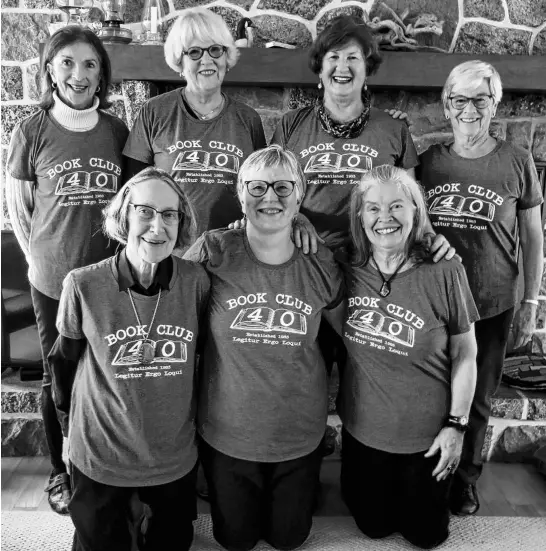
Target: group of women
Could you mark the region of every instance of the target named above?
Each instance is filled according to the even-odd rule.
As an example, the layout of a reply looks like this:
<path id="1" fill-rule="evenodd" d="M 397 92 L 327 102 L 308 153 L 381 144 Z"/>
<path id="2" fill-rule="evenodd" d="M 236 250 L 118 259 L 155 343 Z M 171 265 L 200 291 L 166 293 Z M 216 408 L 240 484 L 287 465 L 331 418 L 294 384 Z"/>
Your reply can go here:
<path id="1" fill-rule="evenodd" d="M 186 78 L 187 86 L 148 101 L 129 134 L 122 122 L 103 112 L 110 75 L 108 56 L 92 32 L 70 26 L 50 38 L 42 59 L 43 108 L 15 127 L 7 164 L 8 203 L 14 230 L 29 261 L 29 275 L 44 357 L 43 412 L 53 469 L 47 489 L 53 509 L 71 515 L 75 527 L 74 550 L 130 550 L 131 535 L 127 519 L 131 496 L 136 493 L 151 513 L 141 549 L 190 548 L 194 534 L 196 461 L 199 456 L 209 487 L 214 538 L 228 550 L 251 550 L 262 538 L 278 549 L 296 549 L 309 536 L 317 493 L 327 410 L 327 372 L 323 352 L 334 345 L 334 337 L 321 328 L 323 317 L 339 336 L 335 343 L 341 379 L 338 408 L 343 424 L 341 490 L 359 529 L 372 539 L 398 532 L 417 547 L 433 548 L 448 538 L 449 512 L 472 515 L 479 505 L 475 487 L 491 397 L 498 383 L 515 305 L 518 243 L 523 251 L 525 295 L 513 321 L 518 345 L 528 340 L 533 329 L 541 271 L 542 239 L 538 180 L 530 154 L 489 135 L 489 124 L 503 93 L 498 73 L 489 64 L 468 61 L 452 70 L 441 97 L 446 118 L 452 122 L 454 142 L 429 148 L 419 160 L 406 124 L 371 107 L 366 81 L 381 63 L 376 44 L 365 23 L 347 15 L 334 19 L 318 37 L 311 50 L 311 66 L 324 93 L 316 105 L 285 114 L 268 148 L 258 113 L 221 92 L 222 79 L 237 60 L 237 50 L 223 19 L 204 8 L 185 9 L 170 31 L 165 47 L 166 62 Z M 68 448 L 70 474 L 62 462 L 63 434 Z M 230 230 L 222 229 L 242 214 L 245 222 Z M 463 260 L 449 261 L 452 243 Z M 425 193 L 414 180 L 416 167 Z"/>

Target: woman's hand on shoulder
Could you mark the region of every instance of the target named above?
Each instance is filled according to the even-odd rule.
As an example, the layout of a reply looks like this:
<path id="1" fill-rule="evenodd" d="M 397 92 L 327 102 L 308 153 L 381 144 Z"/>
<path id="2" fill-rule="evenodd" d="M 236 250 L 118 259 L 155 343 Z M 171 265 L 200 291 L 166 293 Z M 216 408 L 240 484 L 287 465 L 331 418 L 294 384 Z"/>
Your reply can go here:
<path id="1" fill-rule="evenodd" d="M 246 217 L 243 217 L 242 219 L 234 221 L 228 225 L 228 229 L 242 229 L 246 227 Z"/>
<path id="2" fill-rule="evenodd" d="M 428 241 L 430 247 L 430 251 L 433 256 L 433 261 L 438 262 L 443 259 L 450 260 L 454 258 L 457 260 L 462 261 L 461 257 L 457 255 L 454 247 L 452 247 L 446 237 L 440 234 L 427 233 L 424 238 Z"/>
<path id="3" fill-rule="evenodd" d="M 437 465 L 432 474 L 438 482 L 445 479 L 455 472 L 459 463 L 463 445 L 464 434 L 455 428 L 451 427 L 443 427 L 439 432 L 429 450 L 425 453 L 425 457 L 431 457 L 440 452 L 440 457 Z"/>
<path id="4" fill-rule="evenodd" d="M 412 126 L 412 122 L 409 118 L 408 114 L 405 112 L 400 110 L 394 109 L 384 109 L 384 111 L 390 115 L 393 119 L 397 119 L 403 121 L 405 121 L 408 127 Z"/>
<path id="5" fill-rule="evenodd" d="M 318 251 L 318 242 L 324 244 L 324 240 L 320 237 L 315 228 L 308 218 L 299 212 L 294 218 L 293 223 L 293 228 L 292 233 L 295 245 L 302 250 L 305 255 L 311 252 L 314 254 Z"/>

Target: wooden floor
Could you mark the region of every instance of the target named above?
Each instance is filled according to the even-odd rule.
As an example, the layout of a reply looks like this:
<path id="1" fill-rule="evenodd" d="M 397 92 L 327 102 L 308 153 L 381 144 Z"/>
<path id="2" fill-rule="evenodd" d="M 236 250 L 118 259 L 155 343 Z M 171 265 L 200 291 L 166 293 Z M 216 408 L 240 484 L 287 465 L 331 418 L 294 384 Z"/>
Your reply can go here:
<path id="1" fill-rule="evenodd" d="M 481 506 L 478 514 L 484 516 L 503 516 L 546 517 L 546 478 L 530 465 L 494 463 L 488 463 L 478 484 Z M 21 458 L 1 458 L 1 510 L 31 510 L 48 511 L 49 507 L 44 489 L 49 472 L 49 463 L 46 457 L 25 457 Z M 329 457 L 324 460 L 321 476 L 322 484 L 321 506 L 316 514 L 323 516 L 346 516 L 348 512 L 339 495 L 339 460 L 334 457 Z M 208 512 L 208 504 L 200 501 L 198 510 L 202 513 Z"/>

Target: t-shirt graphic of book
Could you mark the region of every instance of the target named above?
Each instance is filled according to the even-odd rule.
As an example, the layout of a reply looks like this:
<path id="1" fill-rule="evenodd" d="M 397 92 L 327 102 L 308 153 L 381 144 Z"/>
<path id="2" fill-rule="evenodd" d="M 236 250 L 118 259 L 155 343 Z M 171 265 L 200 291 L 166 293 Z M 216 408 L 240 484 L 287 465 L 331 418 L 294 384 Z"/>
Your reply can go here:
<path id="1" fill-rule="evenodd" d="M 187 348 L 186 343 L 179 341 L 174 341 L 166 339 L 162 339 L 157 341 L 152 341 L 155 346 L 155 356 L 151 363 L 178 363 L 187 361 Z M 141 340 L 134 340 L 121 345 L 112 363 L 113 366 L 120 366 L 139 365 L 142 363 L 138 359 L 139 344 Z"/>
<path id="2" fill-rule="evenodd" d="M 265 332 L 278 331 L 305 335 L 307 331 L 307 324 L 306 317 L 300 313 L 285 309 L 274 309 L 267 307 L 254 307 L 241 310 L 231 325 L 231 329 L 263 331 Z"/>
<path id="3" fill-rule="evenodd" d="M 344 154 L 332 153 L 320 153 L 312 156 L 307 163 L 304 171 L 305 173 L 334 172 L 345 172 L 350 171 L 364 173 L 372 169 L 372 161 L 370 157 L 362 155 L 358 155 L 353 153 Z"/>
<path id="4" fill-rule="evenodd" d="M 392 341 L 409 347 L 413 347 L 415 338 L 415 332 L 414 328 L 391 317 L 382 314 L 374 310 L 367 310 L 362 309 L 354 311 L 347 322 L 353 328 L 367 333 L 381 336 Z"/>
<path id="5" fill-rule="evenodd" d="M 209 152 L 202 150 L 193 150 L 191 151 L 183 151 L 177 157 L 173 165 L 172 170 L 195 170 L 204 171 L 217 170 L 237 174 L 239 169 L 239 160 L 235 155 L 218 152 Z"/>
<path id="6" fill-rule="evenodd" d="M 68 173 L 59 178 L 55 192 L 56 195 L 84 194 L 90 192 L 117 193 L 117 176 L 113 174 L 97 171 L 90 172 L 84 171 L 75 171 L 77 172 Z"/>
<path id="7" fill-rule="evenodd" d="M 460 217 L 465 216 L 477 218 L 489 221 L 494 220 L 495 206 L 493 203 L 474 197 L 464 197 L 460 195 L 448 195 L 435 198 L 429 209 L 429 213 L 433 214 Z"/>

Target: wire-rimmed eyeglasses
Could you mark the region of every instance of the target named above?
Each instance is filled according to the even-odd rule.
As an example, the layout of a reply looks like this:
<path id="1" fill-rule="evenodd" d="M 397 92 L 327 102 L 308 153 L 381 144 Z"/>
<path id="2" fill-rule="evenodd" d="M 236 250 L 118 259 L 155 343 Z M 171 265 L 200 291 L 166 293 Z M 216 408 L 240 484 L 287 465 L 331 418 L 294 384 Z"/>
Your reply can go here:
<path id="1" fill-rule="evenodd" d="M 148 205 L 143 205 L 128 203 L 133 207 L 138 218 L 143 221 L 150 221 L 160 214 L 163 221 L 166 225 L 174 225 L 179 223 L 183 218 L 183 213 L 177 210 L 170 209 L 162 211 L 160 211 Z"/>
<path id="2" fill-rule="evenodd" d="M 478 109 L 483 109 L 487 108 L 490 104 L 492 99 L 492 95 L 482 95 L 475 97 L 468 97 L 461 95 L 457 95 L 451 96 L 449 98 L 451 105 L 454 109 L 461 110 L 467 106 L 469 102 L 472 102 L 474 106 Z"/>

